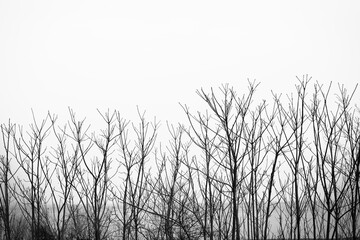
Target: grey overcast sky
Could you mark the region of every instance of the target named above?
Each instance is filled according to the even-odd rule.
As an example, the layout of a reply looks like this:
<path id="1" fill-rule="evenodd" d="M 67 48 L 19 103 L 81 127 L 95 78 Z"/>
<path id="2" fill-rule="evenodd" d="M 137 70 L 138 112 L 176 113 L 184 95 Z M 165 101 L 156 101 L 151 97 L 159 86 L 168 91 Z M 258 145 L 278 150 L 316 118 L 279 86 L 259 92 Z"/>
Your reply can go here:
<path id="1" fill-rule="evenodd" d="M 270 90 L 286 93 L 293 91 L 297 76 L 308 74 L 321 83 L 340 83 L 351 89 L 360 81 L 360 1 L 175 1 L 90 1 L 66 0 L 56 1 L 0 0 L 0 122 L 5 122 L 9 119 L 27 125 L 31 120 L 31 107 L 40 118 L 49 111 L 67 116 L 67 106 L 72 107 L 81 117 L 97 115 L 96 109 L 117 109 L 127 118 L 132 118 L 136 112 L 136 105 L 147 112 L 148 118 L 156 115 L 159 120 L 177 122 L 184 115 L 178 103 L 186 103 L 194 110 L 200 109 L 199 100 L 195 93 L 198 88 L 218 87 L 223 83 L 228 83 L 242 93 L 249 79 L 261 82 L 257 98 L 271 98 Z"/>

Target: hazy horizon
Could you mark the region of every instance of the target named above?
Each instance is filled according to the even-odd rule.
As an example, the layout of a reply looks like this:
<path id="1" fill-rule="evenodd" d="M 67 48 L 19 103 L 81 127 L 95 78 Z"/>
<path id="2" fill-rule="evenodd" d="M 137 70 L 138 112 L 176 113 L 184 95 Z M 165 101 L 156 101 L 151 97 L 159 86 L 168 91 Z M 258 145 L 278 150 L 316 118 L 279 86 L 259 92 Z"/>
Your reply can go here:
<path id="1" fill-rule="evenodd" d="M 6 122 L 10 119 L 27 125 L 31 120 L 31 108 L 40 119 L 49 111 L 66 117 L 70 106 L 80 116 L 98 120 L 96 110 L 117 109 L 128 119 L 136 119 L 136 105 L 150 117 L 156 116 L 160 120 L 175 123 L 180 119 L 185 119 L 178 102 L 190 105 L 196 111 L 203 106 L 194 91 L 200 88 L 218 87 L 227 82 L 242 94 L 248 80 L 260 82 L 258 97 L 271 98 L 271 91 L 287 93 L 293 91 L 297 76 L 307 74 L 326 86 L 331 80 L 336 88 L 339 82 L 351 90 L 360 79 L 360 4 L 356 1 L 303 1 L 299 4 L 286 1 L 233 2 L 221 3 L 210 1 L 183 1 L 178 3 L 165 1 L 137 2 L 113 1 L 102 2 L 90 1 L 0 1 L 0 68 L 1 90 L 0 99 L 1 123 Z"/>

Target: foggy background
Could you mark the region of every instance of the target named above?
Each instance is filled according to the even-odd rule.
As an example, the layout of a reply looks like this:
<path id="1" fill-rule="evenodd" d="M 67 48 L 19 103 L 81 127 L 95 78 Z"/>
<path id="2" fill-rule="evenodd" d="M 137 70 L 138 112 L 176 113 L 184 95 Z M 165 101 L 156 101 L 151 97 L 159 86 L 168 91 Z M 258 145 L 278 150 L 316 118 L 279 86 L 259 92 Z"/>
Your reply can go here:
<path id="1" fill-rule="evenodd" d="M 360 79 L 360 5 L 358 1 L 303 1 L 296 3 L 285 1 L 219 2 L 209 1 L 9 1 L 1 0 L 0 5 L 0 122 L 6 122 L 10 117 L 13 122 L 28 125 L 31 121 L 31 107 L 39 118 L 45 116 L 48 110 L 67 119 L 69 105 L 81 117 L 100 119 L 96 110 L 117 109 L 128 119 L 136 119 L 136 106 L 147 111 L 148 117 L 157 116 L 157 120 L 175 122 L 186 120 L 178 102 L 197 110 L 202 108 L 201 101 L 195 93 L 196 89 L 217 87 L 226 82 L 242 93 L 247 86 L 247 79 L 261 82 L 256 99 L 262 98 L 271 99 L 271 91 L 287 93 L 294 91 L 295 77 L 307 74 L 322 83 L 327 84 L 332 80 L 333 84 L 342 83 L 350 91 Z"/>

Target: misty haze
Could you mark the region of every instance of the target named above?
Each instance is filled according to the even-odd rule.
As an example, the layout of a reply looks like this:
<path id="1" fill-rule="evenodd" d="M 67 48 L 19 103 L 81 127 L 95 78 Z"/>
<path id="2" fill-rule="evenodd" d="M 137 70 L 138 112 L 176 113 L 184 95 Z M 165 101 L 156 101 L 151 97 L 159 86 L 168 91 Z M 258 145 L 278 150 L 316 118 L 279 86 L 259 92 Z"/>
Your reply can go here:
<path id="1" fill-rule="evenodd" d="M 255 2 L 169 1 L 45 1 L 0 1 L 0 240 L 26 239 L 61 240 L 110 240 L 114 239 L 131 240 L 221 240 L 360 239 L 360 116 L 358 83 L 360 78 L 360 4 L 356 2 L 320 1 L 259 1 Z"/>

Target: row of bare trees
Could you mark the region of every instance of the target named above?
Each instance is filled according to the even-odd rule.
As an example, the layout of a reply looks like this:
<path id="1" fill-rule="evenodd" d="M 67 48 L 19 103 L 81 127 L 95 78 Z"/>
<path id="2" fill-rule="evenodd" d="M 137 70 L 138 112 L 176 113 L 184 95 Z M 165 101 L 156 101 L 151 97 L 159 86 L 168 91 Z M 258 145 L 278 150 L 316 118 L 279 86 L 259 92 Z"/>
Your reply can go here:
<path id="1" fill-rule="evenodd" d="M 324 86 L 317 83 L 311 84 L 311 79 L 305 76 L 298 80 L 295 92 L 285 96 L 273 94 L 270 101 L 257 101 L 256 94 L 258 84 L 249 82 L 247 90 L 240 94 L 227 85 L 208 92 L 202 89 L 196 92 L 207 107 L 200 111 L 193 111 L 186 105 L 181 106 L 187 118 L 187 123 L 176 125 L 166 124 L 169 141 L 159 141 L 158 136 L 160 124 L 155 120 L 149 122 L 139 110 L 138 120 L 133 122 L 125 120 L 118 111 L 99 113 L 103 128 L 95 132 L 84 119 L 80 119 L 69 109 L 69 121 L 61 126 L 56 115 L 48 114 L 40 122 L 34 118 L 28 129 L 10 122 L 1 125 L 0 193 L 1 239 L 137 239 L 201 239 L 208 240 L 273 239 L 336 239 L 345 238 L 358 239 L 360 235 L 360 109 L 352 102 L 356 91 L 349 92 L 341 85 L 334 92 L 331 86 Z"/>

